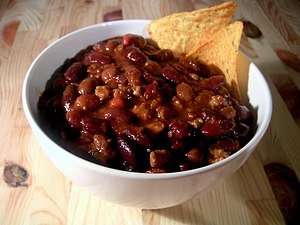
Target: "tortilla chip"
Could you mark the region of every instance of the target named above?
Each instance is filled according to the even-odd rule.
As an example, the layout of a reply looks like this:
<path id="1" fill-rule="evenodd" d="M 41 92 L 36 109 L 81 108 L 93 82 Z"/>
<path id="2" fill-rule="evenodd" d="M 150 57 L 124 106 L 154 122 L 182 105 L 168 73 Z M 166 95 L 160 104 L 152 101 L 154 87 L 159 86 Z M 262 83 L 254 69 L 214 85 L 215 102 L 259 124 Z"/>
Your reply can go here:
<path id="1" fill-rule="evenodd" d="M 196 10 L 197 11 L 178 13 L 174 14 L 152 21 L 149 27 L 149 32 L 152 39 L 157 42 L 160 48 L 165 49 L 169 49 L 178 54 L 183 54 L 189 52 L 191 52 L 193 48 L 201 46 L 211 40 L 213 34 L 230 23 L 232 17 L 234 13 L 236 6 L 235 2 L 225 2 L 225 3 L 208 8 Z"/>
<path id="2" fill-rule="evenodd" d="M 187 55 L 200 61 L 207 65 L 211 68 L 218 68 L 225 75 L 228 86 L 231 88 L 233 96 L 240 99 L 240 92 L 238 84 L 237 67 L 237 58 L 239 51 L 239 46 L 242 33 L 243 26 L 242 22 L 237 21 L 229 25 L 222 29 L 214 35 L 213 40 L 204 45 L 199 47 L 196 51 L 191 52 Z"/>

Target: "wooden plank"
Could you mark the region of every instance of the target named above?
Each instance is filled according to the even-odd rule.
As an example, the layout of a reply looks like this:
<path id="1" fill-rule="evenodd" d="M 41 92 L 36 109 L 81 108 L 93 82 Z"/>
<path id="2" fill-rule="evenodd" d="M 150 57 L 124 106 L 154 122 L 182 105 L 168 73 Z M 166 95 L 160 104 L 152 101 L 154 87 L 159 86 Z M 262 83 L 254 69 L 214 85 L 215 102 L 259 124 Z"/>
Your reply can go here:
<path id="1" fill-rule="evenodd" d="M 65 34 L 75 30 L 79 28 L 93 24 L 97 22 L 96 20 L 96 16 L 98 9 L 99 11 L 99 6 L 100 2 L 96 1 L 84 1 L 83 0 L 77 1 L 73 0 L 71 1 L 67 1 L 65 5 L 65 13 L 63 14 L 61 32 L 61 36 Z"/>
<path id="2" fill-rule="evenodd" d="M 199 198 L 191 200 L 181 205 L 166 209 L 154 210 L 143 210 L 143 221 L 145 225 L 159 225 L 176 224 L 176 225 L 187 224 L 258 224 L 258 221 L 264 221 L 264 224 L 283 224 L 283 220 L 281 216 L 268 182 L 266 179 L 263 168 L 259 160 L 253 155 L 244 166 L 236 173 L 231 176 L 226 178 L 222 181 L 219 181 L 218 184 L 209 190 Z M 257 208 L 260 208 L 261 212 L 260 215 Z"/>
<path id="3" fill-rule="evenodd" d="M 36 40 L 38 35 L 35 31 L 38 27 L 36 22 L 30 23 L 28 19 L 33 16 L 26 17 L 26 11 L 17 8 L 22 11 L 24 16 L 19 18 L 22 24 L 28 22 L 27 28 L 18 30 L 13 44 L 10 49 L 7 61 L 1 68 L 0 86 L 1 94 L 0 96 L 1 106 L 0 116 L 1 120 L 1 125 L 6 129 L 0 129 L 1 137 L 0 143 L 1 147 L 0 165 L 2 171 L 7 162 L 13 162 L 23 166 L 29 173 L 28 187 L 11 188 L 1 179 L 0 187 L 1 193 L 1 210 L 0 223 L 9 225 L 14 224 L 38 224 L 42 223 L 55 224 L 62 224 L 66 223 L 67 213 L 67 207 L 70 184 L 61 173 L 59 173 L 47 159 L 45 159 L 26 121 L 23 113 L 20 99 L 22 82 L 27 69 L 38 52 L 42 51 L 42 47 L 33 53 L 33 46 L 38 45 Z M 5 17 L 10 18 L 15 17 L 10 15 L 10 11 L 6 11 Z M 12 14 L 17 13 L 12 10 Z M 4 18 L 2 21 L 8 20 Z"/>
<path id="4" fill-rule="evenodd" d="M 265 14 L 274 25 L 274 26 L 291 48 L 297 47 L 296 48 L 297 53 L 300 53 L 299 44 L 300 46 L 300 22 L 299 20 L 300 6 L 298 2 L 294 0 L 287 1 L 285 0 L 279 0 L 275 1 L 267 0 L 261 0 L 257 2 L 261 7 Z"/>
<path id="5" fill-rule="evenodd" d="M 262 31 L 264 37 L 258 40 L 249 39 L 249 40 L 258 56 L 259 57 L 252 59 L 259 67 L 265 75 L 269 77 L 275 82 L 280 79 L 288 79 L 283 76 L 278 76 L 275 74 L 282 74 L 292 78 L 298 76 L 295 71 L 291 72 L 278 58 L 273 49 L 276 48 L 288 48 L 288 45 L 282 37 L 278 33 L 271 22 L 268 19 L 255 1 L 248 2 L 250 1 L 241 0 L 239 6 L 240 5 L 238 13 L 241 17 L 245 18 L 259 25 L 259 27 Z M 282 160 L 285 161 L 289 161 L 299 178 L 300 173 L 298 148 L 300 145 L 299 138 L 299 130 L 278 93 L 272 82 L 269 82 L 272 91 L 273 101 L 273 119 L 271 123 L 272 137 L 270 137 L 271 142 L 273 140 L 272 144 L 278 141 L 277 145 L 284 151 L 275 151 L 279 148 L 265 148 L 261 159 L 266 159 L 265 155 L 272 156 L 273 161 L 279 160 L 284 155 L 289 158 Z M 271 161 L 269 156 L 268 162 Z M 286 130 L 290 130 L 287 134 Z M 282 117 L 284 114 L 284 120 Z"/>
<path id="6" fill-rule="evenodd" d="M 7 0 L 4 0 L 0 2 L 0 20 L 1 20 L 4 14 L 7 9 L 7 7 L 8 9 L 10 4 L 8 3 L 11 1 Z"/>
<path id="7" fill-rule="evenodd" d="M 141 18 L 146 19 L 153 19 L 161 17 L 172 13 L 184 11 L 189 11 L 193 10 L 193 7 L 190 1 L 170 0 L 152 0 L 148 1 L 130 0 L 123 0 L 122 4 L 124 19 L 137 19 Z"/>
<path id="8" fill-rule="evenodd" d="M 6 162 L 12 162 L 20 164 L 26 168 L 30 176 L 28 187 L 14 189 L 10 188 L 2 181 L 0 185 L 1 189 L 6 190 L 7 198 L 2 203 L 4 207 L 1 214 L 6 216 L 0 218 L 5 220 L 2 224 L 31 224 L 35 221 L 37 222 L 46 219 L 53 222 L 52 224 L 60 224 L 66 221 L 67 192 L 69 185 L 64 178 L 43 156 L 25 120 L 21 107 L 20 95 L 22 80 L 26 70 L 30 64 L 32 60 L 29 53 L 35 39 L 36 34 L 29 33 L 16 36 L 16 43 L 8 60 L 14 60 L 14 64 L 6 64 L 7 68 L 4 67 L 6 76 L 1 76 L 1 87 L 2 93 L 1 98 L 2 108 L 1 113 L 2 123 L 7 129 L 1 129 L 1 133 L 2 137 L 0 141 L 1 147 L 1 170 L 4 167 Z M 28 47 L 22 45 L 23 51 L 15 51 L 21 48 L 22 41 L 28 42 Z M 10 79 L 3 80 L 3 77 Z M 55 186 L 53 188 L 53 182 L 55 182 Z M 38 207 L 43 205 L 43 208 Z"/>
<path id="9" fill-rule="evenodd" d="M 103 201 L 96 196 L 81 188 L 73 185 L 69 203 L 70 205 L 68 215 L 68 225 L 83 225 L 90 224 L 88 225 L 107 224 L 111 224 L 134 225 L 138 225 L 142 224 L 141 217 L 141 211 L 134 208 L 129 208 L 123 207 L 118 205 Z"/>

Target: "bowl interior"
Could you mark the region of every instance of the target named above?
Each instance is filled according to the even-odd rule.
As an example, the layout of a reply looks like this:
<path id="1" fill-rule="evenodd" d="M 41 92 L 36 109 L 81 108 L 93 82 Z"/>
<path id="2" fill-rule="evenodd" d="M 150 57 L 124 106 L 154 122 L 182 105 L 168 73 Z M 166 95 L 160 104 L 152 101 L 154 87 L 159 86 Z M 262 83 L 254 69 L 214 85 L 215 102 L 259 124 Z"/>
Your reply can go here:
<path id="1" fill-rule="evenodd" d="M 79 51 L 89 45 L 101 40 L 116 36 L 123 35 L 127 33 L 133 33 L 148 37 L 146 29 L 147 25 L 150 21 L 146 20 L 125 20 L 120 21 L 105 23 L 95 25 L 75 31 L 54 42 L 41 53 L 35 60 L 31 66 L 26 76 L 23 89 L 23 104 L 27 118 L 31 124 L 35 123 L 39 129 L 43 130 L 39 118 L 37 108 L 37 103 L 40 95 L 43 91 L 46 83 L 53 73 L 66 59 L 71 57 Z M 268 86 L 263 76 L 254 64 L 249 62 L 242 54 L 239 57 L 238 69 L 240 80 L 243 84 L 241 86 L 257 116 L 257 129 L 255 135 L 246 146 L 236 153 L 222 161 L 205 167 L 210 168 L 221 163 L 225 163 L 233 158 L 238 154 L 252 146 L 256 145 L 263 135 L 270 121 L 272 109 L 271 96 Z"/>

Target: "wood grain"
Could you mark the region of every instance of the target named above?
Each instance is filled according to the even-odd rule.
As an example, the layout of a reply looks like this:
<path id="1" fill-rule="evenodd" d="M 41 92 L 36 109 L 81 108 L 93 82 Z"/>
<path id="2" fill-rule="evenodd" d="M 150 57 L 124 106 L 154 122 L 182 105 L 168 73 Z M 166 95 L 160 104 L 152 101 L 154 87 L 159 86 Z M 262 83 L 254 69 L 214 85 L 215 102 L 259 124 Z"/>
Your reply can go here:
<path id="1" fill-rule="evenodd" d="M 8 162 L 18 163 L 29 172 L 28 187 L 11 188 L 0 178 L 0 224 L 7 225 L 67 224 L 71 225 L 96 224 L 137 224 L 152 225 L 187 224 L 284 224 L 283 219 L 268 180 L 262 166 L 271 162 L 280 162 L 292 168 L 300 178 L 300 135 L 298 127 L 272 82 L 292 82 L 300 89 L 300 77 L 298 73 L 281 62 L 274 49 L 283 49 L 300 54 L 299 33 L 299 4 L 296 0 L 256 1 L 239 0 L 236 18 L 250 20 L 262 30 L 263 37 L 257 40 L 250 39 L 243 37 L 241 48 L 260 68 L 267 77 L 272 92 L 274 111 L 270 127 L 255 152 L 241 169 L 231 176 L 225 178 L 200 196 L 181 205 L 166 209 L 156 210 L 139 210 L 120 206 L 105 202 L 83 189 L 73 184 L 60 173 L 43 154 L 26 121 L 21 107 L 21 87 L 24 76 L 30 64 L 40 51 L 50 43 L 63 35 L 76 29 L 103 21 L 104 14 L 116 9 L 121 11 L 124 19 L 144 18 L 149 19 L 157 18 L 175 12 L 188 11 L 221 2 L 217 0 L 142 0 L 102 0 L 42 0 L 38 1 L 30 0 L 21 1 L 3 0 L 0 4 L 0 115 L 1 120 L 0 137 L 0 172 Z"/>
<path id="2" fill-rule="evenodd" d="M 275 83 L 276 88 L 278 89 L 279 93 L 283 99 L 296 122 L 299 124 L 300 120 L 300 89 L 289 79 L 286 80 L 281 82 L 279 82 Z"/>
<path id="3" fill-rule="evenodd" d="M 70 197 L 70 205 L 68 213 L 68 225 L 83 225 L 87 224 L 91 225 L 102 224 L 115 224 L 134 225 L 138 225 L 142 224 L 141 211 L 133 208 L 128 208 L 116 205 L 106 202 L 102 201 L 97 197 L 84 190 L 79 187 L 73 185 Z"/>
<path id="4" fill-rule="evenodd" d="M 167 15 L 171 13 L 183 11 L 191 11 L 193 8 L 193 6 L 189 0 L 185 1 L 175 0 L 151 0 L 147 1 L 133 0 L 123 0 L 123 14 L 125 19 L 133 19 L 137 18 L 152 19 L 158 18 Z"/>
<path id="5" fill-rule="evenodd" d="M 299 19 L 300 7 L 299 2 L 293 1 L 295 0 L 289 1 L 281 0 L 277 1 L 267 0 L 260 0 L 262 1 L 257 1 L 265 13 L 266 16 L 271 20 L 275 27 L 289 44 L 300 44 L 300 36 L 299 29 L 300 23 Z"/>

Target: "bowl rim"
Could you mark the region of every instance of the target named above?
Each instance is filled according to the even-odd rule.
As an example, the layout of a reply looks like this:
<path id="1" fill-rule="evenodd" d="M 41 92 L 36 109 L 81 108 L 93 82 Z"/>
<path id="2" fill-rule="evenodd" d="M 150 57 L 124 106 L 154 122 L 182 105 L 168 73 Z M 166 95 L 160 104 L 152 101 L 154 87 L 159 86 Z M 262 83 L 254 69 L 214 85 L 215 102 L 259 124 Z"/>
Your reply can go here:
<path id="1" fill-rule="evenodd" d="M 46 47 L 34 60 L 27 71 L 23 82 L 22 93 L 22 104 L 25 115 L 33 131 L 38 131 L 33 133 L 36 135 L 40 135 L 48 140 L 55 146 L 57 151 L 61 151 L 72 161 L 79 165 L 100 173 L 106 173 L 112 176 L 135 179 L 148 179 L 153 180 L 170 179 L 174 179 L 198 174 L 213 170 L 228 163 L 239 156 L 248 149 L 257 145 L 268 128 L 271 119 L 272 111 L 272 98 L 269 86 L 264 76 L 252 61 L 249 66 L 252 65 L 260 72 L 256 75 L 259 75 L 265 87 L 264 94 L 267 101 L 266 110 L 263 116 L 261 127 L 257 129 L 254 135 L 249 142 L 236 152 L 227 158 L 212 164 L 206 166 L 185 171 L 152 174 L 150 173 L 132 172 L 111 168 L 94 163 L 73 154 L 59 145 L 48 136 L 42 129 L 39 124 L 32 115 L 31 107 L 29 101 L 29 88 L 28 88 L 32 70 L 35 66 L 40 58 L 43 57 L 44 53 L 61 41 L 71 36 L 89 29 L 98 28 L 105 26 L 113 26 L 118 24 L 125 25 L 137 23 L 144 23 L 146 26 L 151 20 L 138 19 L 134 20 L 123 20 L 99 23 L 78 29 L 61 37 Z M 43 151 L 46 151 L 42 145 Z"/>

